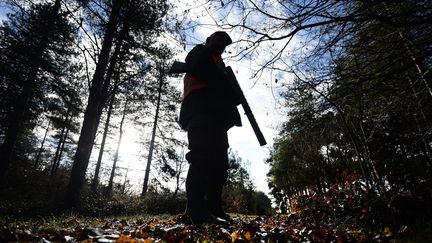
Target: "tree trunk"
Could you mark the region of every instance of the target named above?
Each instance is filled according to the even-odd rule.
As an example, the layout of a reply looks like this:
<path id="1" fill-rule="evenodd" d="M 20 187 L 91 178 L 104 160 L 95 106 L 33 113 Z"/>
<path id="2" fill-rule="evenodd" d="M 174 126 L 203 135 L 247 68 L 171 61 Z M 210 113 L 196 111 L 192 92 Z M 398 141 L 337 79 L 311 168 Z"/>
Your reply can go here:
<path id="1" fill-rule="evenodd" d="M 111 96 L 109 107 L 107 112 L 107 116 L 106 120 L 103 134 L 100 148 L 98 158 L 96 165 L 94 176 L 92 182 L 91 189 L 94 193 L 95 192 L 99 183 L 99 176 L 102 159 L 104 151 L 105 144 L 110 122 L 110 120 L 112 113 L 116 90 L 117 89 L 117 85 L 115 85 L 113 93 Z"/>
<path id="2" fill-rule="evenodd" d="M 49 132 L 49 128 L 51 124 L 51 123 L 50 119 L 46 129 L 43 139 L 41 143 L 41 145 L 40 149 L 39 149 L 35 160 L 34 167 L 36 169 L 39 163 L 40 158 L 43 151 L 44 144 L 46 140 L 47 134 Z"/>
<path id="3" fill-rule="evenodd" d="M 414 54 L 414 52 L 407 43 L 411 44 L 411 46 L 414 46 L 414 43 L 409 39 L 408 38 L 403 31 L 404 30 L 399 30 L 399 36 L 400 36 L 409 55 L 414 64 L 415 67 L 419 75 L 420 80 L 422 81 L 426 88 L 430 96 L 432 97 L 432 88 L 429 84 L 427 78 L 426 80 L 426 75 L 428 71 L 425 72 L 422 67 L 423 66 Z"/>
<path id="4" fill-rule="evenodd" d="M 143 185 L 143 189 L 141 194 L 142 198 L 148 190 L 148 183 L 152 158 L 153 151 L 157 125 L 157 122 L 159 113 L 161 97 L 162 90 L 163 78 L 162 69 L 160 69 L 159 83 L 158 94 L 157 103 L 154 121 L 152 135 L 149 148 L 149 153 L 146 168 L 144 181 Z"/>
<path id="5" fill-rule="evenodd" d="M 180 178 L 183 166 L 182 166 L 183 164 L 183 159 L 179 161 L 176 167 L 176 185 L 174 193 L 174 196 L 176 196 L 180 188 Z M 182 159 L 183 157 L 182 155 Z"/>
<path id="6" fill-rule="evenodd" d="M 51 176 L 54 176 L 54 172 L 58 159 L 59 156 L 62 143 L 64 134 L 65 134 L 66 128 L 67 127 L 63 127 L 59 138 L 57 146 L 55 155 L 52 163 L 51 170 Z"/>
<path id="7" fill-rule="evenodd" d="M 66 140 L 68 136 L 68 134 L 70 130 L 68 129 L 67 128 L 65 135 L 63 139 L 62 145 L 60 151 L 60 155 L 59 153 L 57 164 L 56 162 L 56 167 L 54 169 L 54 175 L 56 175 L 61 161 L 64 150 L 65 144 L 66 144 Z"/>
<path id="8" fill-rule="evenodd" d="M 64 124 L 62 128 L 57 146 L 56 152 L 52 163 L 51 172 L 51 176 L 53 176 L 55 175 L 56 167 L 58 167 L 57 163 L 59 163 L 59 157 L 62 146 L 66 131 L 67 128 L 66 127 L 69 121 L 69 110 L 64 120 Z"/>
<path id="9" fill-rule="evenodd" d="M 129 164 L 127 168 L 126 167 L 126 172 L 124 178 L 124 182 L 122 186 L 122 187 L 121 191 L 123 195 L 124 194 L 126 193 L 126 189 L 127 179 L 129 168 Z"/>
<path id="10" fill-rule="evenodd" d="M 126 116 L 126 112 L 127 108 L 128 100 L 126 99 L 124 106 L 122 119 L 121 120 L 119 131 L 119 138 L 114 158 L 113 164 L 109 181 L 106 193 L 108 193 L 105 195 L 109 196 L 112 194 L 113 182 L 113 181 L 115 174 L 116 166 L 118 159 L 121 142 L 122 142 L 123 130 L 124 121 Z"/>
<path id="11" fill-rule="evenodd" d="M 119 83 L 119 78 L 117 78 L 115 82 L 110 101 L 109 108 L 107 112 L 107 117 L 105 125 L 104 130 L 103 136 L 97 162 L 94 176 L 92 181 L 91 190 L 95 192 L 99 183 L 99 177 L 100 169 L 106 141 L 107 134 L 109 127 L 110 119 L 112 114 L 113 104 L 115 100 L 115 95 L 116 95 Z M 124 25 L 122 29 L 110 62 L 104 84 L 102 88 L 102 92 L 104 95 L 104 97 L 108 97 L 109 84 L 114 73 L 117 62 L 118 59 L 122 59 L 121 57 L 119 58 L 122 46 L 122 44 L 128 30 L 128 24 L 124 22 Z M 99 113 L 101 116 L 103 107 L 102 105 Z M 116 72 L 119 74 L 120 71 Z"/>
<path id="12" fill-rule="evenodd" d="M 10 161 L 11 161 L 15 144 L 19 136 L 20 129 L 23 122 L 25 113 L 27 113 L 28 109 L 28 104 L 33 96 L 35 84 L 35 80 L 37 75 L 42 56 L 42 51 L 37 51 L 40 52 L 39 58 L 35 58 L 34 64 L 30 71 L 29 75 L 26 81 L 24 82 L 24 86 L 20 94 L 17 98 L 16 104 L 8 118 L 9 122 L 5 135 L 3 143 L 0 149 L 0 184 L 4 179 L 5 175 L 10 165 Z"/>
<path id="13" fill-rule="evenodd" d="M 122 3 L 122 0 L 115 0 L 113 5 L 109 20 L 107 24 L 101 51 L 92 81 L 88 102 L 85 112 L 83 123 L 74 160 L 70 179 L 65 200 L 65 206 L 68 208 L 73 208 L 78 206 L 80 199 L 82 186 L 83 186 L 91 152 L 96 134 L 101 114 L 101 107 L 105 98 L 103 95 L 104 77 L 107 67 L 111 50 Z"/>

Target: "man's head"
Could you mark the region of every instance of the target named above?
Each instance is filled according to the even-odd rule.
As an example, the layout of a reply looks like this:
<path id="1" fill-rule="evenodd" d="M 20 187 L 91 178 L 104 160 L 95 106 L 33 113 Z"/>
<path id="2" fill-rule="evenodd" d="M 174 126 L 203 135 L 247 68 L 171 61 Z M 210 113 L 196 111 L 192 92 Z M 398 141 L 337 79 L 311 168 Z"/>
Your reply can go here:
<path id="1" fill-rule="evenodd" d="M 230 37 L 226 32 L 222 31 L 216 31 L 207 38 L 206 41 L 205 45 L 210 48 L 213 52 L 215 52 L 219 54 L 222 54 L 225 49 L 225 47 L 231 44 L 232 43 L 232 39 Z"/>

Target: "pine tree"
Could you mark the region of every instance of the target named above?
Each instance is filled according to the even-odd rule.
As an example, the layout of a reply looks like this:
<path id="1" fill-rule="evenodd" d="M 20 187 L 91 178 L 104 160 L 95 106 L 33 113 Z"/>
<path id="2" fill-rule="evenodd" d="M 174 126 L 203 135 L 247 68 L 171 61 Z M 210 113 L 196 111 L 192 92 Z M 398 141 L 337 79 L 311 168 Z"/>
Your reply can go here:
<path id="1" fill-rule="evenodd" d="M 70 47 L 71 43 L 74 39 L 73 29 L 61 7 L 61 1 L 56 1 L 51 4 L 32 4 L 28 7 L 24 6 L 9 16 L 9 20 L 2 27 L 2 64 L 1 75 L 2 84 L 2 108 L 1 125 L 4 136 L 0 150 L 0 180 L 4 180 L 5 174 L 16 156 L 23 153 L 16 153 L 17 146 L 24 138 L 23 134 L 28 133 L 33 129 L 37 117 L 44 109 L 44 105 L 48 98 L 47 94 L 55 92 L 57 83 L 65 74 L 65 69 L 69 66 L 68 61 L 73 53 Z"/>

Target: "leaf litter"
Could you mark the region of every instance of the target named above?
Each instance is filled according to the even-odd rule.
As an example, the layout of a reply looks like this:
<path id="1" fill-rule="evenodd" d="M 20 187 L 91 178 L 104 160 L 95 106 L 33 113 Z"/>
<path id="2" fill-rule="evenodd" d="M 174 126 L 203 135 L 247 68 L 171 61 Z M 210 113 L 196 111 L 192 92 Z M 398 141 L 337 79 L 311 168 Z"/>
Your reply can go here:
<path id="1" fill-rule="evenodd" d="M 156 218 L 147 218 L 121 219 L 75 218 L 68 220 L 60 220 L 54 224 L 50 223 L 46 220 L 40 219 L 25 221 L 8 221 L 3 219 L 3 225 L 0 231 L 0 242 L 100 242 L 104 243 L 111 242 L 125 243 L 146 242 L 233 242 L 237 243 L 246 242 L 368 242 L 391 242 L 410 231 L 405 228 L 403 232 L 393 233 L 392 229 L 386 227 L 379 232 L 375 232 L 359 229 L 352 229 L 335 225 L 315 225 L 309 224 L 295 214 L 274 216 L 234 217 L 233 222 L 226 226 L 209 225 L 195 226 L 183 215 L 160 219 Z"/>

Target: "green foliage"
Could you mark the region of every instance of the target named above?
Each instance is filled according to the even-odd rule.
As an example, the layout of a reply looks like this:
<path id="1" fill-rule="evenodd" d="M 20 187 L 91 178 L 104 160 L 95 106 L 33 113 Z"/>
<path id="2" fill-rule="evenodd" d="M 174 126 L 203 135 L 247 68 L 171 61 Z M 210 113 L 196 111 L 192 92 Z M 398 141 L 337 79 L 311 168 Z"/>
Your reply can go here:
<path id="1" fill-rule="evenodd" d="M 345 178 L 345 182 L 332 185 L 325 193 L 308 195 L 297 196 L 291 200 L 291 210 L 296 213 L 304 220 L 308 221 L 315 225 L 326 224 L 336 224 L 340 227 L 351 227 L 367 229 L 381 229 L 385 227 L 390 227 L 394 229 L 400 229 L 408 226 L 417 229 L 427 229 L 432 226 L 430 219 L 432 212 L 429 206 L 432 202 L 431 198 L 425 197 L 427 190 L 419 189 L 415 195 L 407 193 L 403 194 L 398 194 L 391 191 L 380 195 L 368 193 L 365 189 L 364 184 L 354 175 L 350 175 Z M 427 186 L 431 182 L 425 182 L 423 186 Z"/>
<path id="2" fill-rule="evenodd" d="M 74 27 L 69 18 L 68 14 L 60 14 L 61 10 L 60 5 L 43 3 L 25 5 L 15 8 L 2 23 L 0 30 L 0 53 L 1 57 L 0 62 L 0 79 L 2 83 L 0 91 L 0 131 L 2 144 L 0 153 L 3 179 L 3 173 L 8 171 L 10 160 L 25 160 L 37 153 L 38 146 L 38 129 L 41 123 L 49 117 L 53 119 L 69 114 L 69 118 L 60 127 L 57 122 L 53 127 L 59 130 L 66 126 L 71 132 L 76 132 L 78 126 L 74 120 L 78 115 L 80 91 L 76 83 L 77 73 L 80 67 L 73 61 L 77 54 L 73 44 L 76 34 Z"/>
<path id="3" fill-rule="evenodd" d="M 224 188 L 222 197 L 223 199 L 224 208 L 227 212 L 260 215 L 271 215 L 273 212 L 271 201 L 265 193 L 255 190 L 252 183 L 249 178 L 249 174 L 243 166 L 241 159 L 236 156 L 236 154 L 230 151 L 229 156 L 229 161 L 228 180 Z"/>
<path id="4" fill-rule="evenodd" d="M 147 193 L 143 199 L 143 204 L 144 206 L 142 212 L 150 214 L 159 214 L 163 213 L 174 214 L 178 214 L 183 213 L 186 206 L 186 194 L 183 192 L 176 195 L 172 193 L 159 193 L 161 194 L 153 193 Z"/>
<path id="5" fill-rule="evenodd" d="M 64 213 L 63 206 L 63 200 L 68 181 L 68 177 L 69 171 L 60 168 L 56 177 L 50 176 L 50 170 L 39 171 L 30 169 L 23 171 L 19 171 L 11 170 L 10 176 L 16 175 L 8 180 L 9 184 L 4 187 L 0 188 L 0 217 L 28 217 L 43 216 L 60 215 Z M 186 204 L 186 197 L 184 192 L 180 192 L 176 194 L 169 192 L 149 192 L 143 197 L 123 192 L 120 188 L 116 186 L 111 197 L 106 197 L 102 190 L 95 192 L 84 190 L 84 194 L 79 206 L 73 210 L 82 215 L 101 217 L 102 216 L 114 216 L 147 214 L 179 214 L 184 211 Z M 20 165 L 12 168 L 22 168 Z M 89 188 L 88 184 L 85 188 Z"/>
<path id="6" fill-rule="evenodd" d="M 412 195 L 413 201 L 419 200 L 426 204 L 431 196 L 430 191 L 424 189 L 420 196 L 415 192 L 422 183 L 430 181 L 432 177 L 431 130 L 432 109 L 426 109 L 432 105 L 431 81 L 427 70 L 431 69 L 430 54 L 431 42 L 430 27 L 421 16 L 430 14 L 431 4 L 425 1 L 401 1 L 372 5 L 362 2 L 353 2 L 349 9 L 341 9 L 340 13 L 349 16 L 354 8 L 364 17 L 365 22 L 344 22 L 336 25 L 320 24 L 315 36 L 327 44 L 314 46 L 315 50 L 303 60 L 305 65 L 298 65 L 295 81 L 284 94 L 288 112 L 288 119 L 282 126 L 279 137 L 275 143 L 268 161 L 270 166 L 269 181 L 273 195 L 281 211 L 286 211 L 292 198 L 303 195 L 308 199 L 303 201 L 305 209 L 310 208 L 308 217 L 319 218 L 329 214 L 341 219 L 346 214 L 355 218 L 351 222 L 362 223 L 361 212 L 365 202 L 370 203 L 372 217 L 362 216 L 381 226 L 391 218 L 391 211 L 386 205 L 403 192 Z M 345 183 L 347 174 L 360 174 L 363 193 L 357 193 L 343 210 L 334 203 L 330 207 L 325 199 L 331 192 L 335 200 L 342 200 L 339 196 L 348 194 L 344 189 L 334 191 L 328 188 L 336 183 Z M 369 11 L 387 13 L 385 18 L 367 15 Z M 337 29 L 343 26 L 347 29 Z"/>
<path id="7" fill-rule="evenodd" d="M 168 192 L 162 193 L 157 193 L 149 192 L 143 197 L 136 195 L 129 195 L 114 191 L 111 197 L 108 198 L 101 194 L 97 196 L 93 193 L 86 195 L 84 198 L 79 211 L 85 215 L 98 216 L 96 217 L 107 216 L 138 215 L 139 214 L 145 215 L 152 214 L 150 215 L 163 214 L 182 214 L 186 206 L 186 198 L 185 193 L 180 193 L 176 195 Z"/>
<path id="8" fill-rule="evenodd" d="M 281 212 L 294 211 L 313 225 L 332 224 L 369 229 L 377 229 L 389 226 L 395 229 L 405 228 L 430 229 L 432 196 L 430 189 L 432 177 L 431 129 L 432 113 L 430 108 L 432 104 L 431 80 L 429 75 L 432 40 L 430 33 L 431 27 L 422 16 L 431 16 L 432 3 L 425 1 L 400 1 L 374 4 L 363 2 L 351 2 L 346 9 L 340 8 L 338 13 L 327 12 L 334 17 L 338 15 L 352 16 L 352 9 L 364 19 L 359 22 L 342 21 L 338 23 L 326 24 L 317 22 L 319 27 L 305 38 L 313 37 L 318 41 L 306 46 L 314 50 L 303 55 L 303 59 L 292 69 L 295 79 L 282 95 L 286 102 L 287 120 L 283 123 L 268 160 L 270 167 L 268 175 L 271 192 Z M 384 14 L 368 15 L 372 12 Z"/>
<path id="9" fill-rule="evenodd" d="M 33 4 L 27 9 L 22 9 L 9 15 L 7 20 L 3 22 L 1 29 L 1 38 L 0 42 L 2 55 L 0 76 L 2 81 L 2 85 L 0 90 L 2 97 L 1 102 L 2 114 L 9 114 L 6 112 L 8 107 L 14 107 L 16 100 L 24 86 L 31 82 L 37 82 L 36 86 L 28 102 L 29 110 L 26 119 L 27 121 L 36 116 L 49 107 L 46 107 L 53 96 L 47 96 L 58 91 L 62 93 L 61 97 L 66 98 L 69 93 L 77 92 L 70 88 L 71 84 L 65 80 L 66 76 L 70 79 L 76 70 L 71 60 L 76 55 L 72 43 L 75 37 L 75 33 L 72 25 L 66 17 L 58 15 L 52 13 L 53 6 L 45 4 Z M 38 75 L 32 77 L 31 70 L 36 67 L 38 70 Z M 36 80 L 26 80 L 34 78 Z"/>
<path id="10" fill-rule="evenodd" d="M 11 167 L 5 184 L 0 187 L 0 213 L 1 217 L 7 216 L 22 217 L 33 217 L 39 215 L 46 215 L 57 214 L 61 212 L 61 199 L 64 195 L 64 191 L 67 184 L 69 171 L 61 167 L 59 169 L 56 177 L 51 176 L 50 169 L 40 170 L 34 170 L 31 164 L 27 161 L 16 160 L 16 163 Z"/>

